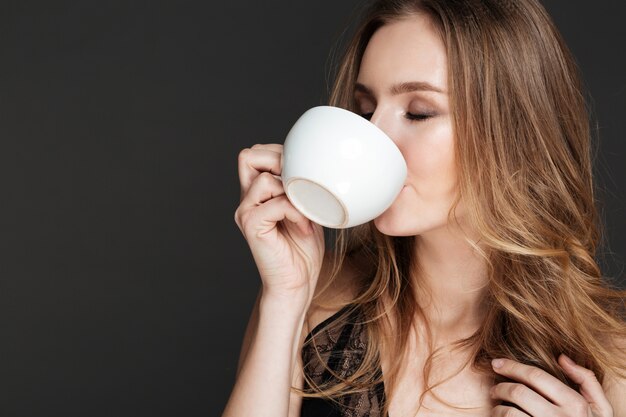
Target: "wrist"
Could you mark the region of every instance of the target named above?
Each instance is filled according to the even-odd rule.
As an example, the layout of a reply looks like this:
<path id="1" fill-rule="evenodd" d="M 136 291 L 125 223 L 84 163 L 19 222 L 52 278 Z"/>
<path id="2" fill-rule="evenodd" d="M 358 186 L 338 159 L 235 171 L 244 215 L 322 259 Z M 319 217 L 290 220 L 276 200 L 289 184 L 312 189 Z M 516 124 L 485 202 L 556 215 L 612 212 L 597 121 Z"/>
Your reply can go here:
<path id="1" fill-rule="evenodd" d="M 299 317 L 303 316 L 307 309 L 310 302 L 308 291 L 286 291 L 263 288 L 263 289 L 260 301 L 260 309 L 265 312 L 286 315 L 290 317 Z"/>

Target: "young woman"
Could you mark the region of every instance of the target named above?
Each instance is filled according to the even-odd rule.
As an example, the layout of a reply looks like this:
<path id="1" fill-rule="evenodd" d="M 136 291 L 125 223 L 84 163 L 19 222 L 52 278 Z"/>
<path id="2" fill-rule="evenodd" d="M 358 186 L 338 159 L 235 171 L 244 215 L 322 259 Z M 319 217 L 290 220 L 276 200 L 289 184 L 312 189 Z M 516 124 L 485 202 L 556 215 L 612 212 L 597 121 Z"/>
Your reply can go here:
<path id="1" fill-rule="evenodd" d="M 287 201 L 280 179 L 281 144 L 258 144 L 238 155 L 242 199 L 234 217 L 249 245 L 263 283 L 244 340 L 237 379 L 223 416 L 507 416 L 626 416 L 626 327 L 624 319 L 624 293 L 605 282 L 593 257 L 599 236 L 593 189 L 588 116 L 574 60 L 543 7 L 535 0 L 378 0 L 368 8 L 339 68 L 329 104 L 356 111 L 384 130 L 400 149 L 409 167 L 406 185 L 390 208 L 369 224 L 338 232 L 333 250 L 326 249 L 322 227 L 307 220 Z"/>

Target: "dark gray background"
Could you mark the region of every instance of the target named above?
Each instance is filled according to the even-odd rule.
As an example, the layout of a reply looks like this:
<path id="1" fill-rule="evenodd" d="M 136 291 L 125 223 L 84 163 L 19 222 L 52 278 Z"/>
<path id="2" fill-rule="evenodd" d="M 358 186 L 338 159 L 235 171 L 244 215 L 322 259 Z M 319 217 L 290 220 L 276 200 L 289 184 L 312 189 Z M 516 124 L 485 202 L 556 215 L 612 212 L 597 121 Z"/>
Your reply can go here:
<path id="1" fill-rule="evenodd" d="M 308 108 L 325 102 L 331 52 L 358 1 L 332 0 L 213 3 L 206 1 L 79 1 L 3 2 L 0 6 L 0 178 L 2 195 L 0 233 L 0 416 L 203 416 L 220 414 L 230 391 L 243 330 L 258 287 L 258 275 L 247 246 L 232 218 L 239 199 L 237 153 L 255 143 L 281 142 L 293 122 Z M 600 148 L 597 164 L 598 179 L 604 191 L 598 195 L 608 227 L 608 245 L 601 249 L 608 276 L 621 276 L 626 252 L 625 140 L 626 118 L 625 6 L 623 2 L 554 0 L 545 2 L 578 58 L 590 91 L 599 126 Z"/>

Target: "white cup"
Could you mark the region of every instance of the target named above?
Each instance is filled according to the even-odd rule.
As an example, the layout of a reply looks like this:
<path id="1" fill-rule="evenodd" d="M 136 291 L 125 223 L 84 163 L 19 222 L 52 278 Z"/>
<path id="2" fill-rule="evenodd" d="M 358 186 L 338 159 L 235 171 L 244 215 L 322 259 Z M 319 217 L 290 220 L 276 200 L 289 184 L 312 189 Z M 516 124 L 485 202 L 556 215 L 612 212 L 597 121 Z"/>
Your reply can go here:
<path id="1" fill-rule="evenodd" d="M 329 106 L 319 106 L 307 110 L 295 123 L 285 139 L 281 164 L 281 178 L 288 199 L 307 218 L 323 226 L 337 229 L 353 227 L 370 221 L 382 214 L 393 202 L 404 186 L 407 174 L 406 162 L 395 143 L 378 127 L 361 116 L 345 109 Z"/>

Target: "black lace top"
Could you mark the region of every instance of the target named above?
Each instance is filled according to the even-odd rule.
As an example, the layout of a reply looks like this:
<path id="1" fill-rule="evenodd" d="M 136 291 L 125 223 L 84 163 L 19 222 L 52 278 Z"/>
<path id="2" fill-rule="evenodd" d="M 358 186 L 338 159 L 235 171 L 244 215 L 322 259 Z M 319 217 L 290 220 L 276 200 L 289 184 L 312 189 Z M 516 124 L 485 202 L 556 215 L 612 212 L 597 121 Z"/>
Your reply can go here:
<path id="1" fill-rule="evenodd" d="M 336 319 L 353 306 L 347 305 L 336 313 L 316 326 L 306 337 L 307 342 L 312 339 L 322 359 L 329 368 L 338 375 L 345 378 L 353 374 L 363 359 L 366 347 L 364 329 L 359 308 L 353 310 L 344 324 L 340 326 L 331 326 Z M 301 417 L 382 417 L 382 404 L 384 400 L 384 386 L 382 382 L 367 391 L 351 394 L 333 400 L 322 398 L 303 398 L 301 412 Z M 318 384 L 333 381 L 333 376 L 323 365 L 312 344 L 306 344 L 301 351 L 305 374 Z M 305 383 L 305 389 L 311 388 Z M 379 368 L 377 377 L 382 372 Z"/>

